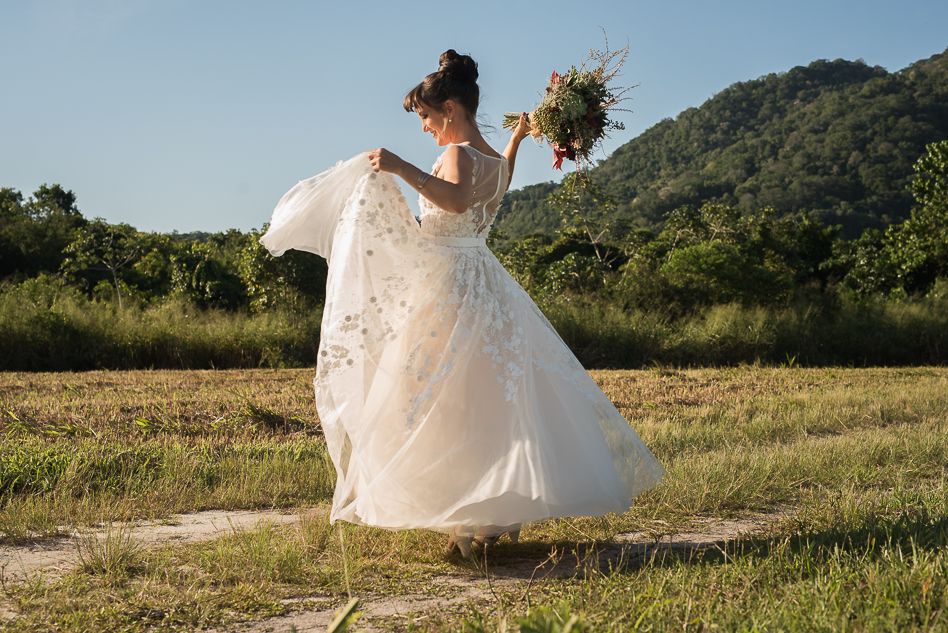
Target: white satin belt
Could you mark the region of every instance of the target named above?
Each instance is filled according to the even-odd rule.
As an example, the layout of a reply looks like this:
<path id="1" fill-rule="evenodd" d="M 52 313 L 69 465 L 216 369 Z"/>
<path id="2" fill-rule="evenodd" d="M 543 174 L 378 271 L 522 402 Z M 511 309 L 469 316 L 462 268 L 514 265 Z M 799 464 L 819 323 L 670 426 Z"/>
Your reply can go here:
<path id="1" fill-rule="evenodd" d="M 430 235 L 429 237 L 437 244 L 444 246 L 459 247 L 486 247 L 486 238 L 478 238 L 474 237 L 466 238 L 462 238 L 446 236 L 440 236 Z"/>

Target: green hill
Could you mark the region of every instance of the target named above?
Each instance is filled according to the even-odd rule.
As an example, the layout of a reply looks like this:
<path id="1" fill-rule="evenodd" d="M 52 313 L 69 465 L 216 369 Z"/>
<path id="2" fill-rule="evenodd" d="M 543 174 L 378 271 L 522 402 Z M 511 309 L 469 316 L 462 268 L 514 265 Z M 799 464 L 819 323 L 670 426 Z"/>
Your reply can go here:
<path id="1" fill-rule="evenodd" d="M 675 119 L 665 119 L 622 147 L 590 172 L 619 203 L 615 215 L 638 227 L 660 228 L 666 213 L 680 206 L 714 200 L 747 210 L 770 206 L 787 215 L 806 210 L 827 224 L 841 224 L 850 238 L 868 227 L 882 227 L 908 217 L 912 200 L 906 189 L 915 163 L 927 143 L 948 139 L 948 50 L 893 74 L 860 61 L 816 61 L 807 66 L 732 85 L 697 108 L 686 109 Z M 496 225 L 511 237 L 534 232 L 553 232 L 560 220 L 544 200 L 556 184 L 542 183 L 508 193 Z"/>

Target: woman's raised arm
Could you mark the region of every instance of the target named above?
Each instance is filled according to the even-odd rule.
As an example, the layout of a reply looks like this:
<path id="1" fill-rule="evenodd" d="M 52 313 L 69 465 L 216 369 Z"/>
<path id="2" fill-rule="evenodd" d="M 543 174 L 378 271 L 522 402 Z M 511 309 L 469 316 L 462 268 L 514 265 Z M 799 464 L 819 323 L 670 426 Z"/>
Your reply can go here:
<path id="1" fill-rule="evenodd" d="M 522 113 L 517 125 L 506 148 L 502 155 L 507 159 L 509 171 L 509 177 L 507 187 L 509 188 L 513 173 L 518 149 L 520 144 L 529 134 L 531 127 L 527 113 Z"/>

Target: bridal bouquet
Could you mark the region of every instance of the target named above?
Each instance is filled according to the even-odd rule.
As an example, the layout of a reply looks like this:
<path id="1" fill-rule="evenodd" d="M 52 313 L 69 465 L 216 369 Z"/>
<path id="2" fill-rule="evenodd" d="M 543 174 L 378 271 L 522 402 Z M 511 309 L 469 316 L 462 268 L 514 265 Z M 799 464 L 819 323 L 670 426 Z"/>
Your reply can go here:
<path id="1" fill-rule="evenodd" d="M 605 51 L 591 50 L 589 56 L 578 69 L 574 65 L 563 75 L 553 72 L 542 102 L 529 116 L 532 136 L 539 142 L 545 137 L 554 151 L 554 168 L 561 169 L 564 157 L 581 165 L 591 163 L 590 157 L 608 131 L 625 129 L 622 123 L 610 120 L 608 114 L 623 99 L 622 95 L 630 88 L 611 88 L 607 85 L 618 73 L 628 53 L 628 45 L 617 51 L 608 51 L 608 41 Z M 520 114 L 506 113 L 503 128 L 516 127 Z"/>

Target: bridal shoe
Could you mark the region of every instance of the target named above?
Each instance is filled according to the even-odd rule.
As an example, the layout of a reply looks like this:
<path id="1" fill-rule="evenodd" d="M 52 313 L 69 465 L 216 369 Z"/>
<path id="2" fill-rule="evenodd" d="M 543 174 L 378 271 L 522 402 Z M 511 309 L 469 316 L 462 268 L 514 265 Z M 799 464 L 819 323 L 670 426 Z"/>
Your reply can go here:
<path id="1" fill-rule="evenodd" d="M 486 548 L 494 545 L 500 537 L 501 537 L 505 534 L 509 536 L 512 544 L 515 545 L 519 543 L 520 528 L 518 528 L 492 536 L 487 536 L 480 533 L 474 537 L 473 541 L 475 545 Z"/>
<path id="2" fill-rule="evenodd" d="M 460 552 L 464 559 L 469 559 L 471 555 L 472 538 L 452 534 L 449 539 L 448 543 L 445 550 L 445 555 L 450 555 L 456 552 Z"/>

